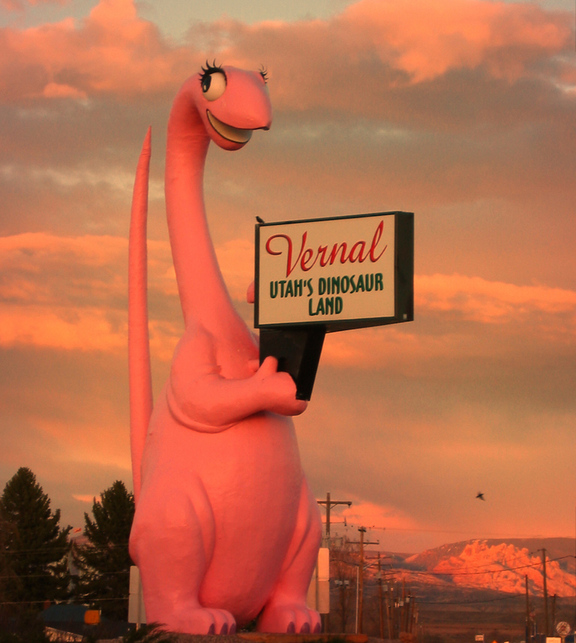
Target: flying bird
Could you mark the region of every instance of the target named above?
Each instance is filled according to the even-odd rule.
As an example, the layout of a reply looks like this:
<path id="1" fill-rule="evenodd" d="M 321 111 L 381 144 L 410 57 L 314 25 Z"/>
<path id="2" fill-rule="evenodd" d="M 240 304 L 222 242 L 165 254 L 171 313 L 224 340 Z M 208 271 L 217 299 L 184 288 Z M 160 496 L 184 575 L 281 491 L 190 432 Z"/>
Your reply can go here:
<path id="1" fill-rule="evenodd" d="M 476 499 L 482 500 L 485 501 L 484 494 L 482 492 L 478 492 Z"/>

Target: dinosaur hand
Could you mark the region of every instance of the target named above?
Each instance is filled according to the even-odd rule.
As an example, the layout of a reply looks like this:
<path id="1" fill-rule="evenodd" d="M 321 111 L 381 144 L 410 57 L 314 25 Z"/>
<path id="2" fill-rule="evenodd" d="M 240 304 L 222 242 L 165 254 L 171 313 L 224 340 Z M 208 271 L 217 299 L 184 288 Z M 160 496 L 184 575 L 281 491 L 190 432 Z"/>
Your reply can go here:
<path id="1" fill-rule="evenodd" d="M 256 282 L 252 281 L 247 290 L 246 297 L 247 302 L 251 304 L 255 304 L 255 283 Z"/>
<path id="2" fill-rule="evenodd" d="M 301 414 L 307 407 L 306 401 L 296 399 L 296 386 L 293 379 L 288 373 L 282 372 L 278 372 L 278 361 L 275 357 L 267 356 L 254 376 L 259 383 L 264 397 L 266 410 L 283 415 L 293 416 Z"/>

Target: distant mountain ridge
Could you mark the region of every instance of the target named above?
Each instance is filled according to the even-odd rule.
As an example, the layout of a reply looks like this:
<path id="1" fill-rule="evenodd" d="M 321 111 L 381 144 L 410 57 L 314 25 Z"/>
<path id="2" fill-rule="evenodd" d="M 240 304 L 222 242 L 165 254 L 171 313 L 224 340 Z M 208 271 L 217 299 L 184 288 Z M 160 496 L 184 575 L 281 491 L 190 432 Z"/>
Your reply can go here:
<path id="1" fill-rule="evenodd" d="M 391 554 L 392 567 L 409 585 L 427 589 L 426 593 L 437 590 L 478 590 L 511 594 L 521 594 L 526 592 L 526 581 L 530 595 L 542 596 L 544 584 L 542 550 L 546 550 L 546 571 L 547 591 L 549 596 L 574 597 L 576 593 L 575 540 L 570 538 L 499 539 L 477 539 L 448 544 L 413 555 L 402 557 L 397 554 Z"/>

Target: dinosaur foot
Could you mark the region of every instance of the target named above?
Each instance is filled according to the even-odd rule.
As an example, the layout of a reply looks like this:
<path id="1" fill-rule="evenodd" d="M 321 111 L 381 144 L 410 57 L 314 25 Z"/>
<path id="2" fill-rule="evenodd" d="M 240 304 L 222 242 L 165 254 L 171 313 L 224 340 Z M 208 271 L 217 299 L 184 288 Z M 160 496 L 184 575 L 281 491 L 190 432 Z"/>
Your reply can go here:
<path id="1" fill-rule="evenodd" d="M 188 608 L 182 605 L 179 609 L 175 609 L 171 614 L 166 616 L 163 621 L 163 627 L 169 631 L 190 634 L 210 635 L 215 634 L 219 634 L 223 635 L 236 633 L 236 623 L 234 617 L 230 613 L 225 610 L 202 608 Z"/>
<path id="2" fill-rule="evenodd" d="M 271 603 L 266 606 L 258 621 L 258 631 L 262 632 L 279 633 L 295 633 L 304 634 L 311 633 L 315 634 L 321 632 L 321 624 L 320 615 L 315 611 L 308 608 L 305 604 L 295 603 L 286 603 L 280 604 Z"/>

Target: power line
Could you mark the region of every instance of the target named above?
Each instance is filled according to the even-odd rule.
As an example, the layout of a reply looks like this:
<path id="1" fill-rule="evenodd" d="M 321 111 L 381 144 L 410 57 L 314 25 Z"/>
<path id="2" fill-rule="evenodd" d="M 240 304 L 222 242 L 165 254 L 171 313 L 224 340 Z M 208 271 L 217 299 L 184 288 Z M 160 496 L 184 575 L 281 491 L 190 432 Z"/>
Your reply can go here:
<path id="1" fill-rule="evenodd" d="M 508 596 L 502 596 L 494 598 L 488 599 L 475 599 L 467 601 L 426 601 L 419 597 L 418 601 L 420 604 L 433 605 L 467 605 L 488 603 L 492 603 L 511 600 L 518 599 L 522 598 L 522 595 L 513 594 Z"/>
<path id="2" fill-rule="evenodd" d="M 472 530 L 465 531 L 459 530 L 425 528 L 425 527 L 420 528 L 380 526 L 373 525 L 366 528 L 371 531 L 391 531 L 413 533 L 448 534 L 456 534 L 468 536 Z M 465 540 L 486 540 L 506 538 L 513 539 L 536 539 L 557 538 L 558 536 L 554 536 L 538 534 L 521 534 L 499 533 L 489 533 L 481 536 L 470 537 Z M 359 526 L 354 522 L 347 522 L 348 526 L 356 528 Z M 573 536 L 561 536 L 559 537 L 574 540 Z"/>

